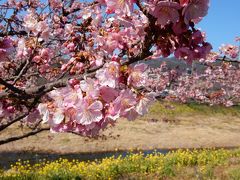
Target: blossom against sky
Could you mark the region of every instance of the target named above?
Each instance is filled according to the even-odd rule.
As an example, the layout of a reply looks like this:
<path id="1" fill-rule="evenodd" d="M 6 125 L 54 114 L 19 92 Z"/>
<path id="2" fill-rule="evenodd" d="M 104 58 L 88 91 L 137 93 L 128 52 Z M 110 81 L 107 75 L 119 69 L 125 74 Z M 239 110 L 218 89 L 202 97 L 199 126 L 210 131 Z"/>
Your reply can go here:
<path id="1" fill-rule="evenodd" d="M 228 43 L 232 43 L 236 44 L 234 40 L 236 36 L 240 36 L 240 0 L 210 0 L 210 7 L 208 13 L 208 14 L 198 25 L 199 29 L 200 28 L 207 33 L 207 39 L 213 46 L 214 50 L 218 50 L 219 46 L 224 43 L 226 44 Z"/>

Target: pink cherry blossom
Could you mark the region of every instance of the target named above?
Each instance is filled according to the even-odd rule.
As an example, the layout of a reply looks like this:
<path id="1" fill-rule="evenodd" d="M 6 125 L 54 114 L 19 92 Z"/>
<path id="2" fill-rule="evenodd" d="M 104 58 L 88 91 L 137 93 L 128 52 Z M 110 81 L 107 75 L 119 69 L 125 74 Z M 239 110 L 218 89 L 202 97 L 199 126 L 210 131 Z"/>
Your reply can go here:
<path id="1" fill-rule="evenodd" d="M 196 31 L 192 34 L 192 42 L 190 43 L 193 43 L 195 45 L 202 44 L 204 40 L 204 38 L 201 32 L 201 31 L 198 30 Z"/>
<path id="2" fill-rule="evenodd" d="M 50 5 L 53 9 L 57 10 L 61 8 L 62 8 L 63 5 L 61 0 L 49 0 Z"/>
<path id="3" fill-rule="evenodd" d="M 38 23 L 38 20 L 36 15 L 34 11 L 32 10 L 28 10 L 28 14 L 24 17 L 24 21 L 23 25 L 28 31 L 32 31 L 36 30 L 36 27 Z"/>
<path id="4" fill-rule="evenodd" d="M 136 111 L 139 115 L 143 115 L 147 113 L 148 111 L 149 106 L 155 101 L 155 99 L 156 93 L 152 93 L 154 92 L 150 93 L 149 93 L 142 97 L 140 99 L 136 106 Z"/>
<path id="5" fill-rule="evenodd" d="M 114 120 L 121 116 L 125 117 L 131 120 L 135 118 L 133 117 L 136 117 L 135 105 L 137 104 L 137 100 L 135 96 L 131 90 L 127 89 L 128 90 L 122 90 L 119 95 L 112 103 L 110 107 L 109 115 L 107 117 L 111 118 Z"/>
<path id="6" fill-rule="evenodd" d="M 96 41 L 100 47 L 110 54 L 111 54 L 115 51 L 114 50 L 118 49 L 122 49 L 123 48 L 122 44 L 123 40 L 121 35 L 120 33 L 110 32 L 109 31 L 109 35 L 106 37 L 98 36 L 96 37 Z"/>
<path id="7" fill-rule="evenodd" d="M 209 0 L 193 0 L 184 8 L 183 12 L 184 18 L 186 24 L 189 24 L 190 21 L 193 20 L 197 21 L 203 17 L 207 15 L 208 10 L 209 6 Z"/>
<path id="8" fill-rule="evenodd" d="M 10 52 L 13 47 L 13 42 L 10 38 L 6 37 L 7 38 L 0 39 L 0 62 L 6 59 L 7 55 L 9 55 Z"/>
<path id="9" fill-rule="evenodd" d="M 49 95 L 54 101 L 49 104 L 40 104 L 38 107 L 40 114 L 43 118 L 43 123 L 47 123 L 54 127 L 57 126 L 62 123 L 64 119 L 72 119 L 68 116 L 72 116 L 75 115 L 75 109 L 73 112 L 71 109 L 76 107 L 76 104 L 80 102 L 82 99 L 82 93 L 80 89 L 79 88 L 73 89 L 69 87 L 65 87 L 60 90 L 56 90 L 49 93 Z"/>
<path id="10" fill-rule="evenodd" d="M 103 86 L 108 86 L 114 88 L 118 86 L 119 79 L 119 74 L 120 66 L 118 62 L 110 62 L 106 64 L 105 64 L 104 68 L 99 70 L 96 72 L 96 76 L 99 81 L 99 83 Z"/>
<path id="11" fill-rule="evenodd" d="M 103 117 L 102 111 L 103 107 L 103 105 L 101 101 L 94 101 L 90 98 L 89 97 L 85 97 L 82 101 L 83 102 L 78 103 L 77 107 L 76 107 L 78 112 L 76 116 L 76 122 L 83 125 L 89 125 L 94 122 L 99 122 Z"/>
<path id="12" fill-rule="evenodd" d="M 65 27 L 65 34 L 67 35 L 71 35 L 73 32 L 73 25 L 71 24 L 66 24 Z"/>
<path id="13" fill-rule="evenodd" d="M 92 78 L 87 78 L 87 79 L 80 82 L 80 86 L 82 91 L 86 93 L 86 96 L 90 96 L 94 98 L 99 96 L 99 86 L 96 80 L 90 79 Z"/>
<path id="14" fill-rule="evenodd" d="M 41 21 L 37 23 L 36 27 L 37 28 L 32 31 L 36 33 L 36 34 L 40 33 L 41 34 L 40 37 L 41 38 L 45 40 L 45 41 L 49 39 L 50 33 L 50 29 L 46 21 Z"/>
<path id="15" fill-rule="evenodd" d="M 44 60 L 48 60 L 53 57 L 52 56 L 51 54 L 52 54 L 50 49 L 48 48 L 43 48 L 40 53 L 41 58 L 46 59 Z"/>
<path id="16" fill-rule="evenodd" d="M 133 11 L 133 2 L 134 4 L 135 0 L 105 0 L 107 7 L 107 8 L 106 12 L 109 13 L 123 13 L 127 15 L 128 16 L 130 16 L 132 11 Z"/>
<path id="17" fill-rule="evenodd" d="M 104 0 L 96 0 L 101 4 L 105 4 L 107 2 Z"/>
<path id="18" fill-rule="evenodd" d="M 57 104 L 58 108 L 59 107 L 63 106 L 67 108 L 72 107 L 77 103 L 83 98 L 83 95 L 81 90 L 79 86 L 74 86 L 74 88 L 66 87 L 61 89 L 57 91 L 53 91 L 50 93 L 49 94 L 50 97 L 54 99 L 54 104 Z"/>
<path id="19" fill-rule="evenodd" d="M 101 88 L 100 86 L 100 95 L 105 102 L 108 103 L 112 102 L 117 97 L 119 93 L 116 89 L 106 86 L 102 86 Z"/>
<path id="20" fill-rule="evenodd" d="M 220 52 L 224 54 L 226 56 L 228 56 L 234 59 L 237 58 L 240 50 L 238 46 L 233 46 L 235 45 L 226 44 L 228 45 L 222 45 L 220 48 Z"/>
<path id="21" fill-rule="evenodd" d="M 26 119 L 25 117 L 26 122 L 29 123 L 33 123 L 33 124 L 40 120 L 41 118 L 41 117 L 40 113 L 38 109 L 35 109 L 31 112 L 30 113 L 27 117 Z M 1 112 L 0 115 L 1 117 Z"/>
<path id="22" fill-rule="evenodd" d="M 40 33 L 41 35 L 40 37 L 45 40 L 47 40 L 48 39 L 50 34 L 50 30 L 48 25 L 46 21 L 39 21 L 39 17 L 38 19 L 36 12 L 32 11 L 34 10 L 29 10 L 27 15 L 25 16 L 23 25 L 29 32 L 33 32 L 36 36 L 37 35 Z"/>
<path id="23" fill-rule="evenodd" d="M 21 58 L 27 56 L 29 52 L 27 47 L 26 46 L 26 42 L 24 38 L 22 38 L 18 40 L 17 49 L 17 55 L 15 55 L 19 58 Z"/>
<path id="24" fill-rule="evenodd" d="M 48 104 L 41 103 L 37 106 L 39 107 L 37 108 L 42 118 L 42 123 L 45 123 L 49 121 L 49 111 L 47 105 Z"/>
<path id="25" fill-rule="evenodd" d="M 183 47 L 179 48 L 176 50 L 174 55 L 178 58 L 180 59 L 184 59 L 190 61 L 192 61 L 194 56 L 192 51 L 187 47 Z"/>
<path id="26" fill-rule="evenodd" d="M 198 59 L 206 59 L 207 55 L 211 52 L 212 48 L 212 46 L 210 44 L 206 43 L 204 43 L 203 46 L 197 47 L 194 49 L 193 54 L 195 60 Z"/>
<path id="27" fill-rule="evenodd" d="M 159 24 L 164 26 L 165 25 L 171 22 L 175 23 L 176 22 L 179 20 L 179 15 L 178 10 L 181 8 L 179 4 L 175 2 L 163 1 L 161 1 L 152 7 L 150 13 L 155 17 L 156 17 Z"/>
<path id="28" fill-rule="evenodd" d="M 0 102 L 0 117 L 3 117 L 4 113 L 3 106 L 2 102 Z"/>
<path id="29" fill-rule="evenodd" d="M 48 105 L 46 104 L 39 104 L 38 109 L 39 112 L 42 117 L 42 123 L 48 123 L 49 125 L 54 127 L 55 126 L 59 125 L 64 119 L 63 109 L 58 107 L 57 108 L 49 109 Z"/>
<path id="30" fill-rule="evenodd" d="M 64 117 L 63 109 L 62 108 L 58 108 L 56 109 L 55 110 L 55 111 L 52 115 L 52 121 L 54 125 L 58 125 L 59 124 L 63 121 L 65 116 Z"/>
<path id="31" fill-rule="evenodd" d="M 179 21 L 173 24 L 173 30 L 175 34 L 180 35 L 188 30 L 189 26 L 190 25 L 186 25 L 183 21 Z"/>
<path id="32" fill-rule="evenodd" d="M 136 87 L 140 87 L 145 85 L 146 78 L 147 74 L 143 72 L 147 71 L 146 70 L 148 66 L 146 64 L 142 63 L 138 64 L 136 64 L 130 71 L 128 79 L 128 84 L 133 86 Z"/>

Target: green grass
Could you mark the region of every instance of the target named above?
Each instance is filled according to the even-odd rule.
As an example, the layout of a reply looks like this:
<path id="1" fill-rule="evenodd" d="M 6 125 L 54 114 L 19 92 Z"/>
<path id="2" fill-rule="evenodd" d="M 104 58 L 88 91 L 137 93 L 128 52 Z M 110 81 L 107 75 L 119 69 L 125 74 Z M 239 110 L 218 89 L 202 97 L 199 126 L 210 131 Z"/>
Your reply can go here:
<path id="1" fill-rule="evenodd" d="M 137 154 L 131 154 L 126 157 L 111 158 L 107 158 L 100 161 L 89 162 L 69 161 L 65 159 L 60 159 L 53 162 L 42 162 L 37 164 L 31 165 L 27 162 L 18 162 L 7 171 L 0 171 L 0 179 L 20 179 L 39 180 L 50 179 L 54 180 L 65 179 L 137 179 L 236 179 L 236 180 L 240 179 L 240 149 L 236 150 L 209 150 L 195 150 L 191 151 L 185 150 L 186 151 L 180 150 L 163 155 L 159 153 L 155 153 L 145 156 L 141 153 Z"/>
<path id="2" fill-rule="evenodd" d="M 229 175 L 231 179 L 236 180 L 240 180 L 240 165 L 237 167 L 236 167 L 233 169 L 229 171 Z"/>
<path id="3" fill-rule="evenodd" d="M 150 114 L 169 116 L 190 115 L 188 114 L 195 115 L 193 114 L 200 115 L 204 115 L 213 116 L 218 114 L 219 115 L 226 115 L 239 116 L 240 118 L 240 106 L 227 107 L 218 105 L 212 106 L 207 105 L 203 104 L 192 103 L 184 104 L 177 103 L 164 101 L 159 101 L 155 103 L 154 103 L 150 109 Z"/>

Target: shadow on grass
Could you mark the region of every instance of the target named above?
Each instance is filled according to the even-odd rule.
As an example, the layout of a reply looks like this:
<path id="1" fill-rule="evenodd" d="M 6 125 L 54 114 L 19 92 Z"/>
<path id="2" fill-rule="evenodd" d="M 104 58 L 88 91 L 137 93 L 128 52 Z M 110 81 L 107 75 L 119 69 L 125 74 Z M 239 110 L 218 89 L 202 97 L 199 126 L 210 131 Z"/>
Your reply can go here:
<path id="1" fill-rule="evenodd" d="M 5 170 L 9 169 L 11 165 L 15 164 L 18 161 L 29 161 L 30 164 L 34 164 L 45 161 L 53 161 L 57 160 L 61 158 L 64 159 L 68 159 L 69 161 L 73 160 L 84 161 L 88 161 L 101 160 L 105 158 L 111 157 L 115 157 L 116 158 L 120 156 L 125 157 L 130 154 L 137 153 L 141 152 L 145 156 L 149 154 L 153 154 L 155 152 L 165 154 L 169 153 L 168 152 L 180 150 L 177 148 L 175 149 L 166 149 L 144 150 L 122 151 L 109 151 L 105 152 L 83 153 L 68 153 L 64 154 L 47 152 L 33 152 L 29 151 L 13 152 L 0 152 L 0 169 L 4 169 Z M 227 150 L 239 148 L 240 147 L 217 147 L 215 148 L 209 148 L 212 149 L 225 149 Z M 205 148 L 196 148 L 192 149 L 184 149 L 187 150 L 196 150 L 196 149 L 200 150 L 207 149 Z"/>
<path id="2" fill-rule="evenodd" d="M 53 161 L 59 159 L 59 158 L 71 160 L 88 161 L 100 160 L 108 157 L 112 157 L 114 156 L 116 158 L 120 156 L 124 157 L 132 153 L 137 153 L 141 152 L 136 150 L 137 151 L 130 151 L 132 152 L 126 151 L 112 151 L 108 152 L 80 153 L 76 153 L 62 154 L 58 153 L 38 152 L 23 151 L 21 152 L 0 152 L 0 169 L 9 169 L 11 165 L 15 164 L 18 161 L 25 161 L 29 160 L 30 164 L 34 164 L 43 161 Z M 154 152 L 159 152 L 165 154 L 172 150 L 163 149 L 165 150 L 147 150 L 141 151 L 145 155 L 150 154 Z"/>

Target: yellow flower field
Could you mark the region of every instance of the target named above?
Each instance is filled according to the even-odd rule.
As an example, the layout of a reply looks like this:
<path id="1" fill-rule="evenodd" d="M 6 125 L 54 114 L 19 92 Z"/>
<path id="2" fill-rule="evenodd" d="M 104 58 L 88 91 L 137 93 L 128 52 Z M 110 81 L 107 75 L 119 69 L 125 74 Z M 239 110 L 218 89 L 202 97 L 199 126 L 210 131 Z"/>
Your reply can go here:
<path id="1" fill-rule="evenodd" d="M 19 160 L 16 164 L 12 165 L 10 170 L 5 171 L 1 170 L 0 179 L 35 179 L 39 180 L 48 179 L 170 179 L 236 179 L 240 179 L 240 149 L 234 150 L 226 150 L 222 149 L 216 150 L 204 149 L 206 150 L 179 150 L 168 153 L 164 155 L 156 152 L 145 156 L 143 153 L 134 154 L 130 154 L 125 157 L 121 157 L 116 158 L 112 157 L 94 161 L 82 162 L 76 160 L 70 161 L 66 159 L 62 159 L 52 162 L 46 161 L 44 160 L 36 164 L 31 165 L 28 160 L 23 162 Z"/>

